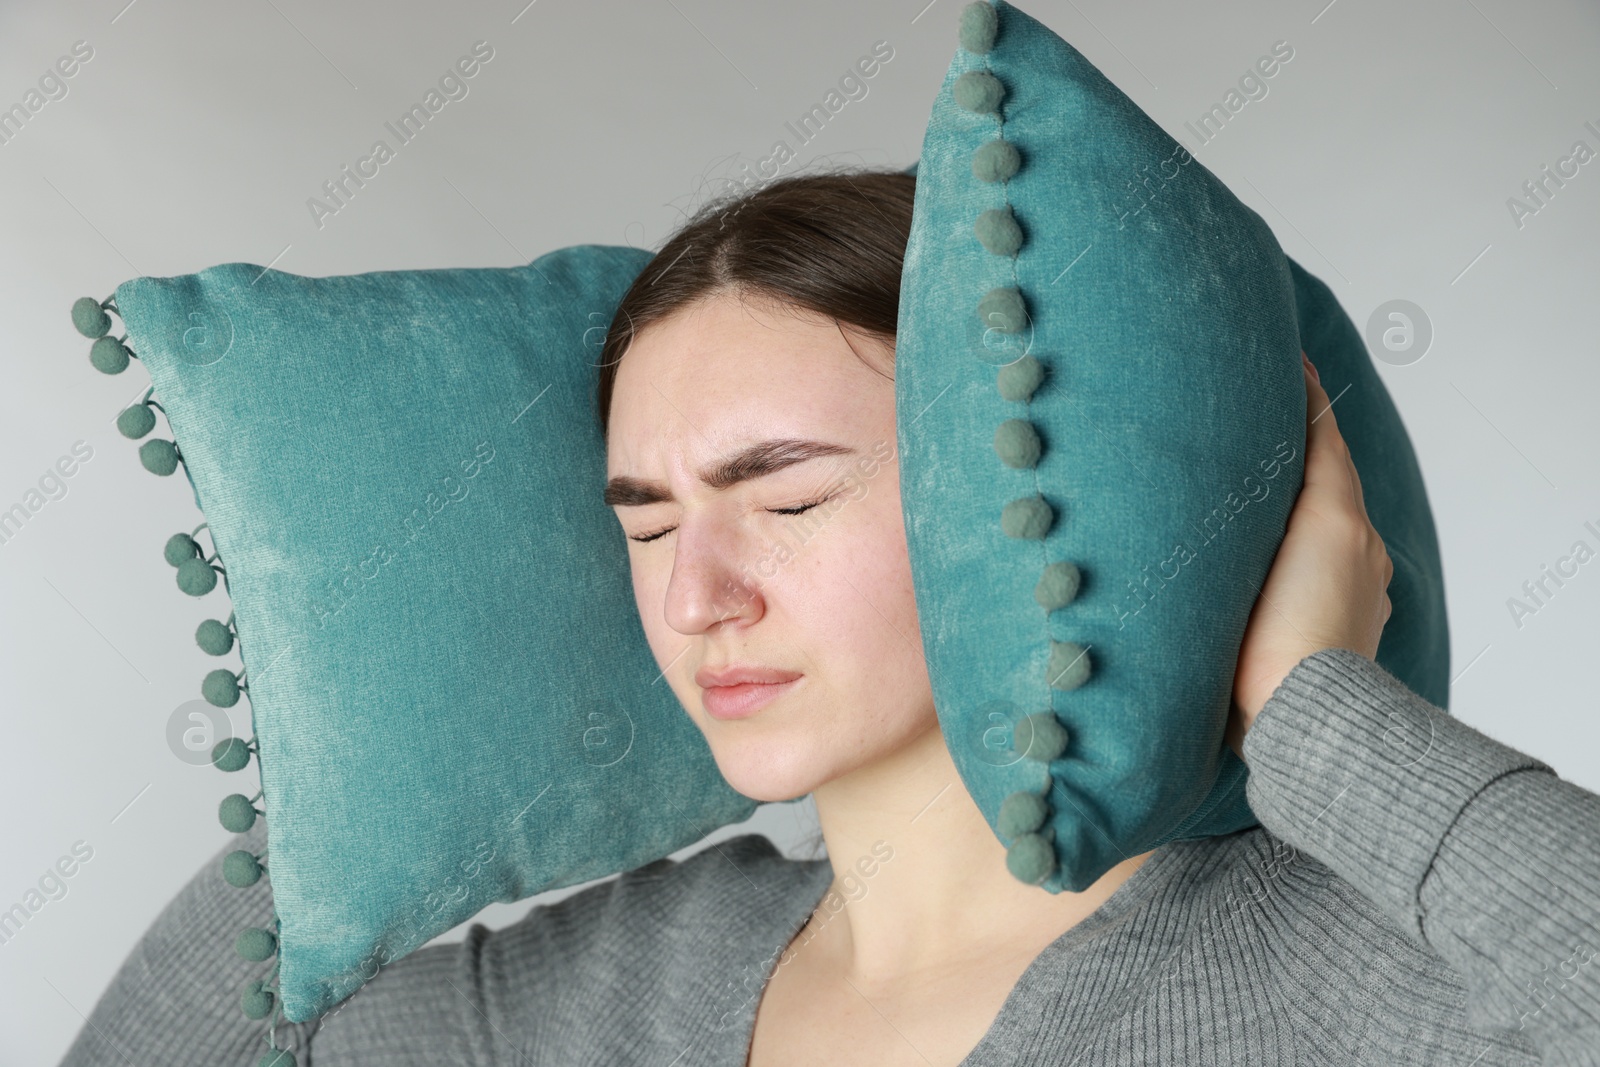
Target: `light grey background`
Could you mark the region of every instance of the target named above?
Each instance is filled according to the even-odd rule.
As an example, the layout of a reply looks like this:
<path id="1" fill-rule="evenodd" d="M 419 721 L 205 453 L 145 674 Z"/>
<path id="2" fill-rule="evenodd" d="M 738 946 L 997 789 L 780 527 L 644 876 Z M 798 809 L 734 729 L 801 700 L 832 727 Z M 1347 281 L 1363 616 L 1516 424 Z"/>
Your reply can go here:
<path id="1" fill-rule="evenodd" d="M 184 479 L 149 476 L 111 420 L 148 382 L 138 364 L 119 378 L 94 372 L 67 315 L 74 297 L 103 297 L 134 274 L 173 275 L 240 260 L 311 276 L 391 269 L 521 264 L 563 245 L 591 242 L 657 247 L 683 215 L 787 141 L 805 163 L 909 164 L 954 48 L 958 2 L 664 3 L 480 2 L 323 5 L 300 0 L 224 4 L 71 0 L 0 7 L 0 107 L 9 107 L 81 39 L 94 54 L 0 151 L 0 510 L 12 506 L 80 439 L 94 454 L 0 551 L 0 834 L 0 911 L 17 902 L 76 841 L 95 854 L 0 952 L 0 1065 L 54 1063 L 144 927 L 226 837 L 215 804 L 231 787 L 212 768 L 184 766 L 167 748 L 164 723 L 212 665 L 190 636 L 212 607 L 177 594 L 159 552 L 168 535 L 201 522 Z M 1549 762 L 1573 782 L 1600 789 L 1594 670 L 1600 627 L 1600 559 L 1588 563 L 1519 628 L 1506 602 L 1581 539 L 1600 549 L 1600 436 L 1595 425 L 1600 159 L 1587 164 L 1519 227 L 1507 202 L 1581 140 L 1600 152 L 1600 15 L 1590 3 L 1475 0 L 1380 5 L 1361 0 L 1217 4 L 1036 0 L 1023 7 L 1073 43 L 1270 223 L 1287 251 L 1330 284 L 1359 325 L 1390 299 L 1410 300 L 1426 313 L 1435 335 L 1423 359 L 1381 368 L 1421 458 L 1441 536 L 1453 637 L 1455 715 Z M 426 128 L 319 229 L 306 204 L 344 164 L 351 164 L 478 39 L 495 55 Z M 894 55 L 807 145 L 787 129 L 882 39 Z M 1188 129 L 1280 40 L 1295 53 L 1208 145 Z M 753 822 L 713 837 L 759 829 L 793 852 L 812 826 L 809 804 L 764 807 Z M 501 926 L 527 911 L 529 902 L 491 906 L 479 920 Z"/>

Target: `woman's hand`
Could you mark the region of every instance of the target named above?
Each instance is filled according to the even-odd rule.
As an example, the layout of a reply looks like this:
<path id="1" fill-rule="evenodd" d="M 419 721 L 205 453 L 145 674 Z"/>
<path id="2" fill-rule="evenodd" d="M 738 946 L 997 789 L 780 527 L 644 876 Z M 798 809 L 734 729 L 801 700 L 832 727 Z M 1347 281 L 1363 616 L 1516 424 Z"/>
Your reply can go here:
<path id="1" fill-rule="evenodd" d="M 1273 691 L 1300 660 L 1322 649 L 1339 646 L 1373 659 L 1392 606 L 1386 591 L 1394 569 L 1382 540 L 1367 516 L 1359 478 L 1328 398 L 1307 358 L 1302 354 L 1306 382 L 1308 435 L 1303 486 L 1289 517 L 1285 536 L 1247 623 L 1237 667 L 1226 741 L 1243 760 L 1243 736 Z"/>

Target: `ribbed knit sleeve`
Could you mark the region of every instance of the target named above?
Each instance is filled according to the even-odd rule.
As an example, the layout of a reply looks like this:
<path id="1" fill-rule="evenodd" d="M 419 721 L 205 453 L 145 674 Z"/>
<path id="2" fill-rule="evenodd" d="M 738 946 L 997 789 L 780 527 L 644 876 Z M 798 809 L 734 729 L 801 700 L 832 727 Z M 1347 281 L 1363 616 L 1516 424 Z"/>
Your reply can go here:
<path id="1" fill-rule="evenodd" d="M 1345 648 L 1321 650 L 1298 663 L 1268 700 L 1242 743 L 1250 773 L 1246 797 L 1267 830 L 1319 859 L 1463 975 L 1468 1022 L 1478 1030 L 1525 1030 L 1548 1064 L 1600 1064 L 1600 858 L 1600 796 L 1560 779 L 1548 764 L 1496 741 L 1426 701 L 1373 661 Z"/>
<path id="2" fill-rule="evenodd" d="M 203 864 L 144 932 L 101 996 L 61 1062 L 61 1067 L 125 1067 L 129 1064 L 162 1064 L 166 1067 L 254 1067 L 266 1051 L 267 1020 L 250 1020 L 241 1010 L 241 994 L 248 981 L 268 979 L 273 963 L 246 961 L 232 947 L 240 931 L 247 927 L 270 927 L 273 903 L 267 878 L 248 888 L 230 886 L 221 875 L 222 857 L 239 848 L 261 855 L 266 849 L 266 823 L 259 819 L 249 832 L 237 836 Z M 277 1026 L 278 1047 L 297 1047 L 305 1027 L 282 1023 Z"/>

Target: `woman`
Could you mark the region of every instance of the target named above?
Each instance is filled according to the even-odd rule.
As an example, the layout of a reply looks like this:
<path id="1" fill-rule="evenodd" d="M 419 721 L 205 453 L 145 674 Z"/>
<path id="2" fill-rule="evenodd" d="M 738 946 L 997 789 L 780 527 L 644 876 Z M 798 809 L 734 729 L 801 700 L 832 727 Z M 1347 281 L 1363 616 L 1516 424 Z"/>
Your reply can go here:
<path id="1" fill-rule="evenodd" d="M 533 911 L 516 925 L 403 957 L 328 1016 L 278 1035 L 307 1064 L 750 1064 L 1367 1063 L 1511 1064 L 1600 1062 L 1600 1024 L 1600 798 L 1427 704 L 1372 661 L 1388 612 L 1389 565 L 1329 401 L 1308 361 L 1306 481 L 1241 647 L 1228 742 L 1251 766 L 1250 802 L 1263 826 L 1130 856 L 1082 893 L 1048 894 L 1009 875 L 1002 846 L 962 785 L 937 723 L 921 645 L 894 462 L 893 340 L 915 180 L 896 171 L 785 178 L 696 215 L 657 255 L 619 306 L 602 354 L 598 410 L 608 447 L 606 498 L 625 532 L 639 616 L 658 664 L 734 789 L 762 801 L 814 796 L 829 860 L 790 862 L 758 835 L 739 836 L 677 864 L 662 860 Z M 224 886 L 208 864 L 148 931 L 63 1063 L 255 1063 L 216 941 L 265 916 L 265 900 Z M 775 566 L 754 564 L 797 514 L 810 514 L 804 547 Z"/>

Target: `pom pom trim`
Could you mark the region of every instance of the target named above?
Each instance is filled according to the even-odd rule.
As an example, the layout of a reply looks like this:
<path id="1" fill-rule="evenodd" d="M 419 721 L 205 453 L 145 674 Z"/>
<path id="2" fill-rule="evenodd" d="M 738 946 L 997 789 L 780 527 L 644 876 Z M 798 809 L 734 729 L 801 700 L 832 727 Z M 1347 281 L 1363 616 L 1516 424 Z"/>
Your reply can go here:
<path id="1" fill-rule="evenodd" d="M 268 927 L 242 930 L 232 947 L 239 956 L 252 961 L 274 960 L 266 977 L 250 981 L 239 995 L 240 1012 L 252 1020 L 268 1019 L 262 1036 L 268 1047 L 257 1067 L 298 1067 L 295 1053 L 278 1046 L 277 1028 L 284 1015 L 278 984 L 281 922 L 274 908 Z M 113 296 L 101 302 L 87 296 L 74 302 L 70 313 L 75 331 L 91 340 L 90 361 L 95 368 L 107 374 L 121 373 L 138 354 L 126 344 L 129 336 L 113 337 L 109 312 L 122 316 Z M 164 560 L 175 569 L 178 587 L 188 595 L 203 596 L 215 589 L 219 576 L 226 592 L 229 583 L 213 538 L 213 552 L 206 557 L 195 537 L 210 524 L 203 522 L 192 533 L 172 535 L 163 546 Z M 266 815 L 264 788 L 251 798 L 235 792 L 221 800 L 217 817 L 230 832 L 244 833 Z M 230 707 L 250 692 L 244 667 L 236 673 L 223 667 L 209 672 L 202 683 L 202 695 L 215 706 Z M 266 858 L 240 848 L 224 856 L 220 872 L 227 883 L 238 888 L 253 887 L 267 871 Z M 116 423 L 124 436 L 137 441 L 155 428 L 153 410 L 166 414 L 149 386 L 137 402 L 120 412 Z M 195 636 L 202 649 L 218 656 L 237 649 L 243 659 L 242 639 L 231 611 L 226 622 L 207 620 Z M 185 461 L 176 441 L 160 439 L 147 440 L 138 448 L 142 464 L 161 477 L 170 475 Z M 253 736 L 248 742 L 228 737 L 214 746 L 212 762 L 222 772 L 236 772 L 248 765 L 251 755 L 260 763 L 260 745 Z M 199 638 L 202 630 L 209 636 L 211 648 Z"/>
<path id="2" fill-rule="evenodd" d="M 1016 146 L 1005 139 L 1005 85 L 991 68 L 989 57 L 1001 35 L 1000 13 L 991 0 L 974 0 L 962 10 L 959 31 L 960 47 L 982 60 L 982 66 L 965 72 L 951 82 L 951 94 L 957 105 L 977 115 L 993 116 L 996 136 L 977 147 L 972 160 L 973 176 L 998 188 L 1001 204 L 978 214 L 972 234 L 987 251 L 1008 263 L 1011 285 L 990 287 L 979 294 L 976 311 L 984 328 L 985 356 L 991 339 L 1005 345 L 1026 338 L 1023 353 L 997 369 L 996 385 L 1004 401 L 1030 406 L 1048 368 L 1031 353 L 1031 324 L 1017 269 L 1017 255 L 1026 242 L 1026 228 L 1009 199 L 1009 181 L 1025 163 Z M 1050 767 L 1067 756 L 1071 735 L 1057 717 L 1052 695 L 1049 707 L 1026 716 L 1014 729 L 1015 746 L 1046 767 L 1049 788 L 1044 795 L 1028 791 L 1013 792 L 1003 801 L 995 829 L 1009 841 L 1006 864 L 1011 874 L 1026 884 L 1041 885 L 1059 866 L 1049 794 L 1063 785 Z M 1045 541 L 1056 523 L 1057 509 L 1043 494 L 1036 469 L 1050 446 L 1028 417 L 1004 419 L 995 429 L 994 450 L 1004 471 L 1019 471 L 1032 478 L 1031 491 L 1006 503 L 997 519 L 1005 537 L 1039 541 L 1042 569 L 1033 596 L 1047 617 L 1075 601 L 1084 575 L 1072 560 L 1049 560 Z M 1047 668 L 1044 680 L 1049 694 L 1073 690 L 1089 681 L 1091 671 L 1088 646 L 1047 637 Z"/>

